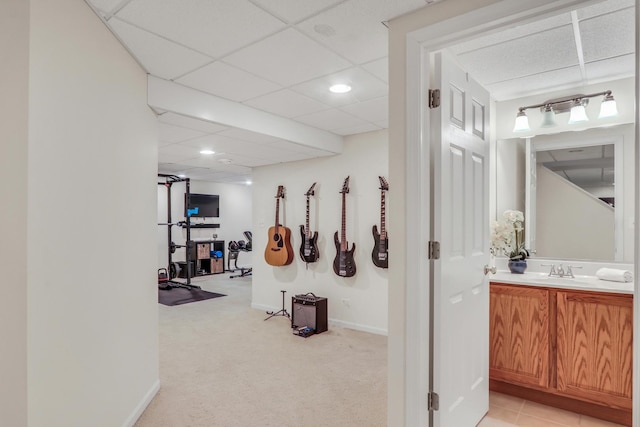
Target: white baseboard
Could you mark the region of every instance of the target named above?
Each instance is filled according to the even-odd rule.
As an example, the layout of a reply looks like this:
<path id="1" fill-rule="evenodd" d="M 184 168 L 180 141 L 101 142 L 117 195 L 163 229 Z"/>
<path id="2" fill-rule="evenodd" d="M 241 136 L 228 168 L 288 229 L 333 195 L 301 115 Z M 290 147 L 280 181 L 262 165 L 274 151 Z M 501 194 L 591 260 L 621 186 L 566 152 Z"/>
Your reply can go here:
<path id="1" fill-rule="evenodd" d="M 363 325 L 351 322 L 334 319 L 328 319 L 329 325 L 339 326 L 345 328 L 357 330 L 374 334 L 386 336 L 388 335 L 388 331 L 386 329 L 371 327 L 372 326 Z"/>
<path id="2" fill-rule="evenodd" d="M 160 388 L 160 381 L 158 378 L 134 410 L 133 412 L 123 424 L 123 427 L 133 427 L 136 422 L 140 417 Z"/>
<path id="3" fill-rule="evenodd" d="M 330 325 L 332 325 L 346 328 L 370 333 L 379 335 L 388 336 L 388 330 L 355 323 L 341 320 L 333 319 L 329 318 L 328 321 Z M 279 307 L 275 307 L 252 303 L 251 306 L 252 308 L 266 311 L 271 311 L 276 312 L 282 309 Z"/>

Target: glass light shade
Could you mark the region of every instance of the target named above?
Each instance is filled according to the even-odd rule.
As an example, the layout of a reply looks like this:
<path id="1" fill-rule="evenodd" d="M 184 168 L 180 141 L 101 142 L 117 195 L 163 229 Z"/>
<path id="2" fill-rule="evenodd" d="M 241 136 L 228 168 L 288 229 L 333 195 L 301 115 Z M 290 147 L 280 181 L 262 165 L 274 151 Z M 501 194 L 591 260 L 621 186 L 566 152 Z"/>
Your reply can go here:
<path id="1" fill-rule="evenodd" d="M 617 105 L 612 95 L 606 95 L 601 105 L 600 113 L 598 118 L 604 118 L 613 117 L 618 115 Z"/>
<path id="2" fill-rule="evenodd" d="M 574 105 L 570 111 L 570 116 L 568 124 L 573 124 L 578 123 L 585 122 L 589 120 L 584 105 L 580 101 L 576 101 Z"/>
<path id="3" fill-rule="evenodd" d="M 514 127 L 513 132 L 523 132 L 530 131 L 530 129 L 527 115 L 524 111 L 520 111 L 517 115 Z"/>
<path id="4" fill-rule="evenodd" d="M 542 114 L 542 122 L 540 126 L 542 128 L 547 128 L 556 126 L 555 119 L 555 114 L 551 106 L 549 105 L 547 106 L 546 106 Z"/>

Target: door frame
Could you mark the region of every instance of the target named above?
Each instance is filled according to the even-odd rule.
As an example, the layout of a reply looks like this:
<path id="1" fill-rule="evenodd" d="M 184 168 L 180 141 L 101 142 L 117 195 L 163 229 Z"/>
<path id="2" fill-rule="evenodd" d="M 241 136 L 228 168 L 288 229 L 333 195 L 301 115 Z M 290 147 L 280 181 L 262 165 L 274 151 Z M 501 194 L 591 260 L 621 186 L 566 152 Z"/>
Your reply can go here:
<path id="1" fill-rule="evenodd" d="M 440 4 L 431 5 L 430 10 L 440 7 L 449 18 L 407 33 L 405 41 L 406 55 L 405 61 L 406 73 L 405 93 L 406 109 L 405 124 L 406 146 L 405 161 L 406 203 L 405 220 L 407 235 L 405 244 L 406 262 L 406 285 L 404 321 L 405 325 L 404 356 L 404 425 L 429 426 L 429 413 L 426 403 L 429 390 L 429 366 L 432 360 L 430 353 L 430 338 L 434 327 L 430 311 L 430 292 L 433 273 L 427 260 L 427 243 L 430 239 L 430 225 L 431 219 L 430 192 L 431 174 L 429 149 L 431 144 L 429 111 L 426 102 L 431 76 L 430 59 L 432 53 L 464 40 L 512 25 L 536 20 L 599 1 L 569 0 L 538 0 L 526 2 L 519 0 L 504 0 L 491 3 L 483 2 L 475 9 L 455 16 L 450 12 L 457 4 L 461 5 L 460 10 L 470 10 L 462 6 L 465 0 L 447 0 Z M 640 408 L 640 350 L 634 352 L 633 407 Z M 634 349 L 640 341 L 640 287 L 636 284 L 634 291 Z M 638 49 L 640 42 L 638 29 L 640 0 L 636 0 L 636 106 L 639 98 Z M 635 182 L 640 182 L 640 139 L 639 123 L 636 119 Z M 636 227 L 634 254 L 636 278 L 640 265 L 640 227 Z M 635 186 L 635 223 L 640 224 L 640 185 Z M 495 132 L 490 132 L 491 158 L 495 158 Z M 640 409 L 633 412 L 633 427 L 640 427 Z M 491 185 L 495 184 L 495 162 L 491 162 Z M 495 115 L 491 114 L 491 131 L 495 129 Z M 495 204 L 492 199 L 490 215 L 495 216 Z M 461 29 L 452 32 L 452 28 Z"/>

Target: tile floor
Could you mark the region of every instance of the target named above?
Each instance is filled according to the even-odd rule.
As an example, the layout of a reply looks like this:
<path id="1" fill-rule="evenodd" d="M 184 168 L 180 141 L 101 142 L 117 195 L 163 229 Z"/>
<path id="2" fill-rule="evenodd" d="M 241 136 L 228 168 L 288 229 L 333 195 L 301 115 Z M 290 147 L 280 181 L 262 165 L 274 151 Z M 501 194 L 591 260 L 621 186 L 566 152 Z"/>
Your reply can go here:
<path id="1" fill-rule="evenodd" d="M 558 409 L 504 394 L 494 392 L 490 392 L 489 406 L 490 407 L 488 415 L 481 421 L 478 427 L 511 427 L 515 426 L 534 427 L 623 427 L 618 424 L 611 423 L 583 415 Z"/>

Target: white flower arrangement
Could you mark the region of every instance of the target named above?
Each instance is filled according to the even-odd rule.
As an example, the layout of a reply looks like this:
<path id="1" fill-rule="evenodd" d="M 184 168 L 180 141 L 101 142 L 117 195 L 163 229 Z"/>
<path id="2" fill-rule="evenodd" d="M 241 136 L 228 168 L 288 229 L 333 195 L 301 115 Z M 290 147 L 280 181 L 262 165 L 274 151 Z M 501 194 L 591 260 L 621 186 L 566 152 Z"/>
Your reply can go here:
<path id="1" fill-rule="evenodd" d="M 512 260 L 524 260 L 529 256 L 529 252 L 524 247 L 524 231 L 523 226 L 524 220 L 524 216 L 521 211 L 513 210 L 508 210 L 503 213 L 502 218 L 497 221 L 493 221 L 491 225 L 491 252 L 494 256 L 501 255 L 507 256 Z"/>

